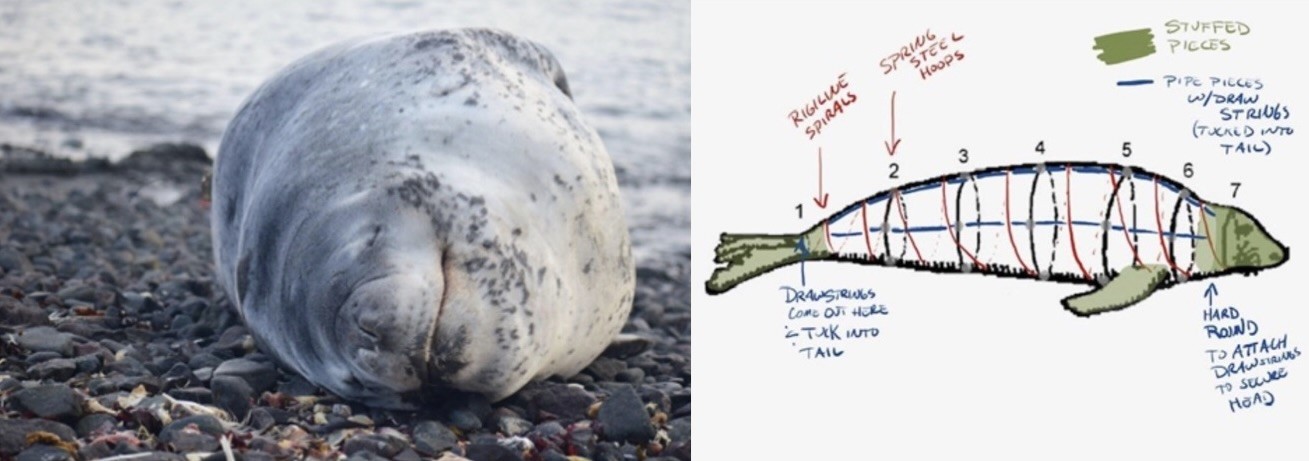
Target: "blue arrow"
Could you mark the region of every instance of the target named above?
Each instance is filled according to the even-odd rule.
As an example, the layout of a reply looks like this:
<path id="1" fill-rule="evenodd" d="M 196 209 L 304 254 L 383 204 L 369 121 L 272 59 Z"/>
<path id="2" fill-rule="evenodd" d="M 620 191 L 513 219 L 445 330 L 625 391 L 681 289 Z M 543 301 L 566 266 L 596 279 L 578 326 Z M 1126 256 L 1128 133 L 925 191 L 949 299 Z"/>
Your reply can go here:
<path id="1" fill-rule="evenodd" d="M 1218 293 L 1215 283 L 1211 282 L 1205 291 L 1203 295 L 1204 297 L 1208 298 L 1209 306 L 1212 307 L 1213 305 L 1213 299 Z"/>
<path id="2" fill-rule="evenodd" d="M 804 261 L 809 257 L 809 251 L 803 236 L 797 240 L 796 249 L 797 252 L 801 253 L 802 257 L 800 261 L 801 282 L 802 286 L 806 285 L 804 265 Z"/>

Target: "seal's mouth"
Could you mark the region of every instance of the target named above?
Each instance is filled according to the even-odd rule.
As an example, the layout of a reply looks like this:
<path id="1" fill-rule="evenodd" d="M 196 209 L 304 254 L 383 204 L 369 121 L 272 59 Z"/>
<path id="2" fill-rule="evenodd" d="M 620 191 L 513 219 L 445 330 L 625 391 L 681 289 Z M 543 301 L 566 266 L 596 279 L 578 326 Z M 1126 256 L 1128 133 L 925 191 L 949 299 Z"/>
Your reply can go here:
<path id="1" fill-rule="evenodd" d="M 449 245 L 441 249 L 439 258 L 442 276 L 441 290 L 436 308 L 437 313 L 432 324 L 426 348 L 427 379 L 426 388 L 431 393 L 445 392 L 456 388 L 451 381 L 469 366 L 470 359 L 467 353 L 471 342 L 468 326 L 459 322 L 457 312 L 447 316 L 447 312 L 453 310 L 450 304 L 460 288 L 460 281 L 453 275 L 459 273 L 456 260 L 450 256 Z"/>
<path id="2" fill-rule="evenodd" d="M 423 355 L 422 360 L 426 381 L 430 384 L 439 382 L 438 374 L 434 374 L 434 370 L 439 367 L 434 362 L 439 356 L 434 348 L 437 344 L 438 330 L 441 324 L 442 315 L 446 312 L 445 308 L 450 290 L 450 280 L 448 274 L 451 274 L 449 264 L 451 264 L 448 257 L 450 247 L 446 245 L 441 248 L 437 259 L 441 272 L 441 287 L 435 308 L 437 312 L 430 325 L 422 351 Z"/>

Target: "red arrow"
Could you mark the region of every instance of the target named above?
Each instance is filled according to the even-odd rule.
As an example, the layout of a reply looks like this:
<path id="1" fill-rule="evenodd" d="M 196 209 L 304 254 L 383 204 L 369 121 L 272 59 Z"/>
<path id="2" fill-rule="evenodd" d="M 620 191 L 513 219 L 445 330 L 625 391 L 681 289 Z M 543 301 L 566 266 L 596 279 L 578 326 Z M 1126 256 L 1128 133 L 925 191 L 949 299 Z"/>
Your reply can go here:
<path id="1" fill-rule="evenodd" d="M 893 156 L 898 148 L 901 140 L 895 136 L 895 98 L 896 92 L 893 91 L 891 102 L 891 141 L 884 141 L 884 145 L 889 155 Z"/>
<path id="2" fill-rule="evenodd" d="M 818 153 L 819 177 L 819 196 L 813 198 L 814 201 L 820 209 L 825 209 L 830 195 L 823 192 L 822 167 L 822 151 L 820 146 Z"/>

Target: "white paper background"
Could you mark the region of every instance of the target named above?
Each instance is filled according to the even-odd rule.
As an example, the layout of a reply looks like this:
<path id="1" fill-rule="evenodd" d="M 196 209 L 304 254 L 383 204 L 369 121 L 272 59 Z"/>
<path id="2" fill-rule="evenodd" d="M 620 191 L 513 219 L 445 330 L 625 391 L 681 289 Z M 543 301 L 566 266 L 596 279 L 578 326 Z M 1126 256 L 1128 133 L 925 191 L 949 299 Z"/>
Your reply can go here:
<path id="1" fill-rule="evenodd" d="M 1133 142 L 1131 163 L 1177 178 L 1204 198 L 1247 209 L 1292 251 L 1289 263 L 1254 277 L 1231 276 L 1217 279 L 1219 305 L 1233 305 L 1263 328 L 1260 338 L 1284 331 L 1293 345 L 1309 346 L 1309 311 L 1300 295 L 1307 271 L 1302 193 L 1304 134 L 1277 139 L 1273 156 L 1224 156 L 1215 141 L 1190 138 L 1192 120 L 1218 121 L 1215 114 L 1184 103 L 1188 90 L 1163 87 L 1164 74 L 1261 78 L 1265 100 L 1290 105 L 1290 125 L 1302 129 L 1298 110 L 1308 110 L 1299 13 L 1287 8 L 1238 3 L 1190 7 L 1124 4 L 996 4 L 750 3 L 697 1 L 693 6 L 693 192 L 694 374 L 696 378 L 695 454 L 704 459 L 933 459 L 999 457 L 1004 459 L 1221 458 L 1240 455 L 1303 458 L 1309 407 L 1309 357 L 1288 362 L 1289 378 L 1269 385 L 1277 404 L 1230 413 L 1204 350 L 1237 342 L 1205 339 L 1202 315 L 1206 282 L 1179 285 L 1126 310 L 1090 318 L 1075 318 L 1057 303 L 1082 287 L 963 274 L 938 274 L 828 262 L 805 264 L 809 287 L 873 287 L 892 315 L 867 324 L 882 328 L 879 338 L 852 346 L 838 359 L 806 360 L 782 337 L 788 321 L 778 286 L 800 284 L 798 265 L 775 271 L 715 297 L 703 293 L 719 233 L 798 233 L 851 202 L 899 184 L 952 172 L 1024 162 L 1070 160 L 1119 162 L 1123 141 Z M 924 82 L 910 69 L 883 76 L 877 62 L 928 29 L 939 35 L 962 33 L 965 59 Z M 1241 20 L 1253 28 L 1248 36 L 1228 37 L 1232 51 L 1170 54 L 1162 26 L 1169 20 Z M 813 142 L 792 126 L 786 114 L 822 92 L 843 71 L 858 100 Z M 1097 35 L 1148 27 L 1155 30 L 1158 54 L 1108 67 L 1090 49 Z M 881 145 L 889 135 L 889 98 L 897 90 L 897 135 L 904 140 L 893 160 Z M 815 150 L 824 150 L 825 187 L 832 200 L 825 212 L 812 205 L 817 186 Z M 1119 88 L 1116 80 L 1154 77 L 1153 86 Z M 886 179 L 891 160 L 901 164 L 900 181 Z M 955 161 L 960 147 L 970 150 L 972 161 L 964 167 Z M 1232 199 L 1230 181 L 1244 181 L 1239 197 Z M 1185 180 L 1181 168 L 1193 161 L 1196 176 Z M 1040 139 L 1047 145 L 1044 158 L 1032 151 Z M 796 218 L 797 203 L 806 203 L 804 220 Z"/>

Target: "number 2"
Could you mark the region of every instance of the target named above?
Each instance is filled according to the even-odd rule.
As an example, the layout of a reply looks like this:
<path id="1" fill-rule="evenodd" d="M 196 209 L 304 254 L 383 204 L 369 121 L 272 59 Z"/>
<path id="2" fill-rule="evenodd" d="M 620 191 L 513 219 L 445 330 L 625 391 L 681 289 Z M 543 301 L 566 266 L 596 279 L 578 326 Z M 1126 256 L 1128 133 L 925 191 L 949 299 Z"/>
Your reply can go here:
<path id="1" fill-rule="evenodd" d="M 897 163 L 891 163 L 889 167 L 890 167 L 890 171 L 889 178 L 892 179 L 899 179 L 898 173 L 900 168 Z"/>

